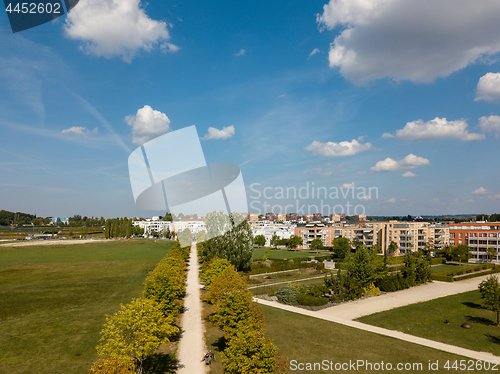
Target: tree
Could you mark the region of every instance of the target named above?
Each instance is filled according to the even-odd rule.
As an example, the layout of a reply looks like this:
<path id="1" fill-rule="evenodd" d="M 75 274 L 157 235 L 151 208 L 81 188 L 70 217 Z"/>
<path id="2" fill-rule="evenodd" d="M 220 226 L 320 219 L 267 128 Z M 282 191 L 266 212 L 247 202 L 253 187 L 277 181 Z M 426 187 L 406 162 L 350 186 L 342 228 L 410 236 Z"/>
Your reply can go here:
<path id="1" fill-rule="evenodd" d="M 397 255 L 397 254 L 399 250 L 398 245 L 393 241 L 390 242 L 388 249 L 389 255 Z"/>
<path id="2" fill-rule="evenodd" d="M 224 352 L 225 356 L 222 360 L 225 372 L 232 374 L 275 374 L 277 348 L 271 340 L 265 338 L 263 330 L 250 328 L 244 328 L 237 332 L 236 336 L 230 340 Z"/>
<path id="3" fill-rule="evenodd" d="M 491 247 L 490 247 L 486 249 L 486 253 L 488 257 L 490 260 L 495 259 L 496 259 L 497 254 L 497 250 L 495 248 Z"/>
<path id="4" fill-rule="evenodd" d="M 333 243 L 333 251 L 338 258 L 342 260 L 346 258 L 347 255 L 351 252 L 352 248 L 349 239 L 341 237 L 336 239 L 335 239 Z"/>
<path id="5" fill-rule="evenodd" d="M 173 316 L 164 316 L 157 303 L 152 300 L 146 299 L 135 299 L 130 303 L 121 307 L 120 311 L 107 319 L 101 334 L 101 338 L 97 347 L 97 351 L 100 356 L 109 356 L 115 358 L 131 358 L 133 359 L 137 374 L 142 374 L 143 368 L 143 363 L 146 357 L 154 353 L 161 344 L 165 344 L 169 342 L 169 338 L 178 333 L 179 329 L 172 324 L 176 321 Z"/>
<path id="6" fill-rule="evenodd" d="M 240 215 L 234 213 L 229 216 L 222 213 L 214 212 L 207 214 L 207 227 L 209 240 L 203 241 L 202 246 L 201 257 L 202 261 L 209 261 L 215 257 L 224 258 L 231 262 L 238 270 L 248 270 L 252 261 L 253 243 L 253 237 L 252 232 L 247 220 Z"/>
<path id="7" fill-rule="evenodd" d="M 206 240 L 206 231 L 202 230 L 198 232 L 197 232 L 195 236 L 196 242 L 199 243 L 204 242 L 202 241 Z"/>
<path id="8" fill-rule="evenodd" d="M 212 304 L 216 304 L 222 302 L 227 295 L 234 292 L 247 290 L 247 285 L 243 277 L 232 267 L 228 267 L 223 270 L 216 276 L 212 277 L 211 284 L 207 287 L 207 291 L 205 295 L 205 300 Z"/>
<path id="9" fill-rule="evenodd" d="M 274 248 L 276 249 L 278 245 L 281 245 L 282 241 L 279 236 L 275 235 L 273 235 L 270 241 L 270 245 Z"/>
<path id="10" fill-rule="evenodd" d="M 289 249 L 293 249 L 297 247 L 299 245 L 303 243 L 303 241 L 301 237 L 295 235 L 291 235 L 291 236 L 287 241 L 287 246 Z"/>
<path id="11" fill-rule="evenodd" d="M 352 256 L 348 264 L 347 269 L 349 274 L 353 279 L 362 288 L 368 287 L 372 283 L 373 283 L 376 277 L 376 268 L 374 262 L 373 255 L 368 252 L 364 246 L 363 246 L 358 249 L 357 253 Z"/>
<path id="12" fill-rule="evenodd" d="M 266 244 L 266 239 L 264 235 L 257 235 L 254 239 L 254 243 L 259 246 L 262 247 Z"/>
<path id="13" fill-rule="evenodd" d="M 134 362 L 132 358 L 127 357 L 125 358 L 112 357 L 105 359 L 101 359 L 95 362 L 90 370 L 90 373 L 95 374 L 133 374 L 136 372 Z"/>
<path id="14" fill-rule="evenodd" d="M 193 239 L 193 236 L 189 228 L 187 228 L 182 231 L 182 232 L 179 233 L 178 238 L 179 242 L 181 247 L 188 247 L 190 246 Z"/>
<path id="15" fill-rule="evenodd" d="M 479 288 L 482 298 L 485 299 L 485 306 L 492 311 L 496 312 L 496 325 L 499 326 L 500 324 L 500 285 L 497 277 L 492 275 L 488 279 L 484 281 L 479 284 Z"/>
<path id="16" fill-rule="evenodd" d="M 162 220 L 165 221 L 172 221 L 173 219 L 172 214 L 170 213 L 166 213 Z"/>
<path id="17" fill-rule="evenodd" d="M 222 273 L 225 269 L 230 268 L 234 268 L 232 264 L 226 259 L 215 258 L 210 261 L 203 264 L 201 273 L 200 277 L 203 282 L 207 288 L 211 285 L 212 281 Z"/>
<path id="18" fill-rule="evenodd" d="M 323 248 L 323 243 L 321 239 L 320 238 L 316 238 L 312 240 L 310 246 L 313 249 L 318 250 Z"/>

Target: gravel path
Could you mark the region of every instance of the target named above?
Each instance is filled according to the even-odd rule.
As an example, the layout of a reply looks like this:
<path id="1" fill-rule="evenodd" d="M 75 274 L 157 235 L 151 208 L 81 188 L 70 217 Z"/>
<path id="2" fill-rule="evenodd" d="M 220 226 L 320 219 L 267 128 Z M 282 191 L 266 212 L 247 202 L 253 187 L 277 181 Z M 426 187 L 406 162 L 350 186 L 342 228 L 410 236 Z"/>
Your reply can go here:
<path id="1" fill-rule="evenodd" d="M 179 366 L 177 373 L 182 374 L 202 374 L 208 371 L 206 365 L 201 360 L 206 350 L 204 340 L 203 327 L 201 314 L 202 308 L 200 296 L 199 277 L 198 273 L 199 269 L 196 244 L 192 244 L 187 279 L 186 296 L 184 300 L 184 306 L 185 310 L 182 317 L 181 338 L 179 344 L 178 356 Z"/>

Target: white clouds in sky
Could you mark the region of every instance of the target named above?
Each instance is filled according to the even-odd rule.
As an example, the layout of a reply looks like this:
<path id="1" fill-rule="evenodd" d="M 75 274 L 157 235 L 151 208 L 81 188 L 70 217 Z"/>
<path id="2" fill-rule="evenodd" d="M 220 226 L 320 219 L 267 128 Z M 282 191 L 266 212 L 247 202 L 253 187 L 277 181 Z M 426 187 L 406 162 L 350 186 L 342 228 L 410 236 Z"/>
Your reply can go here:
<path id="1" fill-rule="evenodd" d="M 363 144 L 354 138 L 352 141 L 343 141 L 338 143 L 332 142 L 322 143 L 318 141 L 314 141 L 309 145 L 304 148 L 306 151 L 310 151 L 314 155 L 319 155 L 329 157 L 338 157 L 354 155 L 372 148 L 372 144 L 367 142 Z"/>
<path id="2" fill-rule="evenodd" d="M 383 201 L 386 203 L 395 203 L 396 201 L 396 200 L 393 196 L 392 198 L 388 198 L 390 199 Z"/>
<path id="3" fill-rule="evenodd" d="M 323 168 L 320 166 L 316 166 L 318 167 L 312 167 L 304 171 L 303 170 L 303 174 L 315 173 L 322 176 L 331 176 L 333 173 L 330 171 L 323 171 Z"/>
<path id="4" fill-rule="evenodd" d="M 472 192 L 471 194 L 485 194 L 489 193 L 489 191 L 483 187 L 482 186 Z"/>
<path id="5" fill-rule="evenodd" d="M 377 162 L 370 170 L 374 172 L 395 171 L 403 170 L 408 169 L 413 169 L 419 166 L 430 165 L 430 162 L 427 158 L 419 157 L 413 154 L 410 154 L 401 160 L 397 161 L 391 158 L 387 158 L 384 160 Z"/>
<path id="6" fill-rule="evenodd" d="M 488 117 L 484 117 L 484 116 L 479 119 L 479 127 L 483 132 L 487 133 L 491 133 L 495 134 L 496 138 L 500 138 L 500 116 L 492 115 Z"/>
<path id="7" fill-rule="evenodd" d="M 496 102 L 500 101 L 500 73 L 492 73 L 490 72 L 481 77 L 478 82 L 476 96 L 475 100 L 483 100 L 491 102 Z"/>
<path id="8" fill-rule="evenodd" d="M 485 138 L 484 134 L 470 133 L 467 131 L 468 123 L 464 120 L 449 121 L 444 118 L 435 117 L 435 119 L 425 122 L 420 119 L 418 120 L 406 123 L 405 127 L 396 131 L 395 135 L 385 133 L 381 136 L 384 138 L 395 137 L 408 141 L 433 140 L 448 138 L 457 139 L 464 141 L 480 140 Z"/>
<path id="9" fill-rule="evenodd" d="M 408 171 L 404 173 L 403 172 L 402 177 L 406 178 L 410 178 L 417 177 L 417 174 L 414 173 L 410 171 Z"/>
<path id="10" fill-rule="evenodd" d="M 345 183 L 341 185 L 341 188 L 348 189 L 350 188 L 355 189 L 356 187 L 354 182 L 350 183 Z"/>
<path id="11" fill-rule="evenodd" d="M 321 52 L 318 48 L 314 48 L 310 54 L 309 53 L 309 57 L 310 57 L 316 54 Z"/>
<path id="12" fill-rule="evenodd" d="M 69 134 L 70 135 L 83 136 L 87 136 L 90 134 L 97 134 L 98 132 L 98 128 L 95 128 L 91 131 L 86 128 L 87 127 L 78 126 L 74 126 L 72 127 L 67 129 L 61 130 L 61 134 L 65 135 Z"/>
<path id="13" fill-rule="evenodd" d="M 329 64 L 331 68 L 338 68 L 343 76 L 356 84 L 363 84 L 372 80 L 383 78 L 428 83 L 439 77 L 444 77 L 467 66 L 485 55 L 494 55 L 500 51 L 500 2 L 496 0 L 471 1 L 467 0 L 421 0 L 417 1 L 399 0 L 331 0 L 323 7 L 323 13 L 317 15 L 317 21 L 322 29 L 343 28 L 331 45 L 329 53 Z"/>
<path id="14" fill-rule="evenodd" d="M 149 18 L 139 0 L 81 0 L 78 5 L 66 16 L 65 33 L 69 38 L 83 41 L 81 48 L 86 53 L 101 57 L 111 58 L 117 56 L 122 57 L 124 61 L 130 63 L 138 51 L 142 49 L 148 51 L 152 50 L 156 43 L 165 42 L 170 38 L 166 23 L 162 21 L 157 21 Z M 174 52 L 179 48 L 171 44 L 164 44 L 167 51 Z"/>
<path id="15" fill-rule="evenodd" d="M 244 56 L 246 52 L 245 49 L 241 48 L 243 49 L 241 49 L 235 54 L 237 57 Z"/>
<path id="16" fill-rule="evenodd" d="M 212 140 L 227 139 L 235 135 L 235 129 L 233 125 L 231 125 L 220 130 L 216 128 L 212 127 L 209 127 L 208 130 L 207 134 L 205 135 L 203 139 L 208 140 Z"/>
<path id="17" fill-rule="evenodd" d="M 132 141 L 134 144 L 141 145 L 154 138 L 170 131 L 170 121 L 166 114 L 156 110 L 153 110 L 151 106 L 147 105 L 137 111 L 136 115 L 129 115 L 125 117 L 125 121 L 132 127 Z"/>

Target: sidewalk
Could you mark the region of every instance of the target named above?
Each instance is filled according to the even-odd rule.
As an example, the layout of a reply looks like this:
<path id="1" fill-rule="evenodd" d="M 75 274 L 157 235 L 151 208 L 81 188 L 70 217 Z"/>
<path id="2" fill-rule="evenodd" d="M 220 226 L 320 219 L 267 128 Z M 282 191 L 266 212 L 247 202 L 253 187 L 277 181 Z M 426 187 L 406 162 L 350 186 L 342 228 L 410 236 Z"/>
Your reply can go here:
<path id="1" fill-rule="evenodd" d="M 480 282 L 484 280 L 489 276 L 484 276 L 456 282 L 435 282 L 383 295 L 345 303 L 318 311 L 312 311 L 271 301 L 254 298 L 257 303 L 292 312 L 336 323 L 417 344 L 477 360 L 494 361 L 500 362 L 500 358 L 486 352 L 479 352 L 406 334 L 398 331 L 390 330 L 358 322 L 352 320 L 363 316 L 408 305 L 477 289 Z"/>
<path id="2" fill-rule="evenodd" d="M 204 340 L 201 312 L 202 309 L 201 304 L 199 283 L 197 249 L 195 244 L 192 244 L 190 255 L 189 268 L 187 278 L 186 296 L 184 300 L 184 305 L 185 311 L 182 318 L 181 338 L 179 344 L 178 356 L 179 368 L 177 373 L 182 374 L 201 374 L 206 372 L 207 366 L 201 361 L 206 351 Z"/>

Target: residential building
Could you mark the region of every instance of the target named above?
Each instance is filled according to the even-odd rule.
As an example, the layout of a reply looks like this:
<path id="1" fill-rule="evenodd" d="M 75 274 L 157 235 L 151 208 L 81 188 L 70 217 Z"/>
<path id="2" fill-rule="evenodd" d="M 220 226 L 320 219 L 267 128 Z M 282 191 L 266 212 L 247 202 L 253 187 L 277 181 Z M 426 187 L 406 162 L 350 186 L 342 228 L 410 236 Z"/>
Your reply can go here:
<path id="1" fill-rule="evenodd" d="M 469 262 L 483 262 L 489 259 L 486 251 L 489 247 L 496 251 L 496 255 L 491 260 L 496 263 L 500 263 L 498 251 L 500 250 L 500 222 L 478 222 L 472 223 L 468 222 L 466 223 L 449 224 L 449 243 L 451 246 L 464 245 L 468 245 L 471 249 L 472 256 Z"/>

